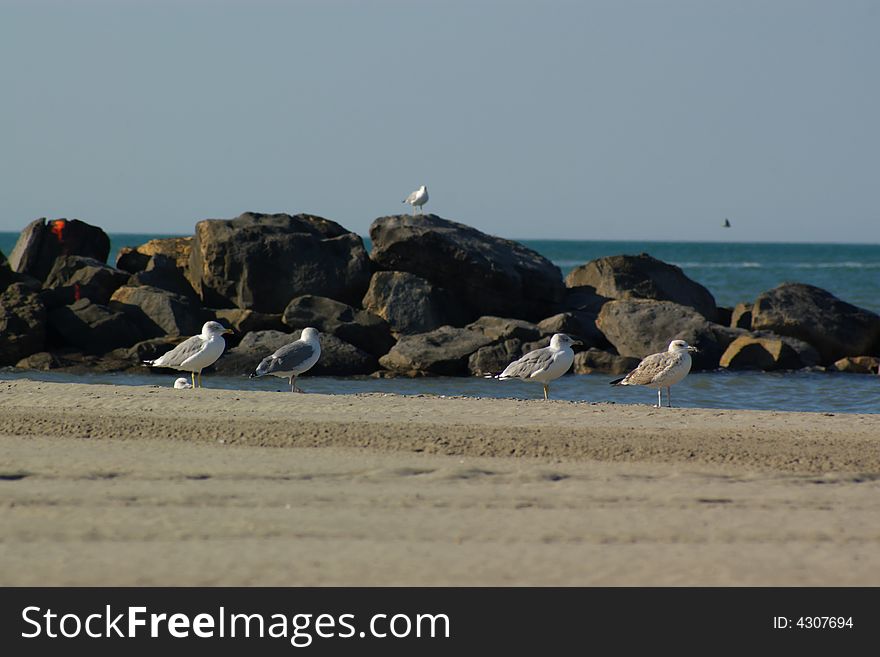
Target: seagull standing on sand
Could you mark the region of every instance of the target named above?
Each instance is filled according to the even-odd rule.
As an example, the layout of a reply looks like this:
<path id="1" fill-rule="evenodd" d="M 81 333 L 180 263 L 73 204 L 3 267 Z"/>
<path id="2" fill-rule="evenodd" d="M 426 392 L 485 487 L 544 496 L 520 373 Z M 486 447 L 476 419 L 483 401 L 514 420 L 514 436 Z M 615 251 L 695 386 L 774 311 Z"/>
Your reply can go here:
<path id="1" fill-rule="evenodd" d="M 667 351 L 653 354 L 644 358 L 636 368 L 624 377 L 611 382 L 611 385 L 641 385 L 658 388 L 658 401 L 657 408 L 662 407 L 662 389 L 666 387 L 667 393 L 668 406 L 671 407 L 671 396 L 670 387 L 684 379 L 689 372 L 692 364 L 690 352 L 698 352 L 697 347 L 689 346 L 685 340 L 673 340 L 669 345 Z"/>
<path id="2" fill-rule="evenodd" d="M 291 392 L 304 392 L 296 386 L 295 381 L 296 377 L 312 368 L 321 356 L 320 334 L 315 328 L 307 327 L 302 332 L 300 339 L 280 348 L 271 355 L 263 359 L 249 378 L 261 377 L 268 374 L 283 378 L 289 378 Z"/>
<path id="3" fill-rule="evenodd" d="M 419 189 L 413 192 L 405 199 L 401 202 L 410 204 L 413 208 L 413 215 L 416 215 L 416 207 L 421 208 L 428 200 L 428 193 L 426 185 L 421 185 Z"/>
<path id="4" fill-rule="evenodd" d="M 144 361 L 144 364 L 153 367 L 162 367 L 191 372 L 192 380 L 192 388 L 201 387 L 201 371 L 216 362 L 223 352 L 225 348 L 224 334 L 234 332 L 215 321 L 208 321 L 203 326 L 201 334 L 189 338 L 157 359 Z M 196 373 L 198 373 L 198 386 L 196 386 Z"/>
<path id="5" fill-rule="evenodd" d="M 552 336 L 549 346 L 531 351 L 507 366 L 504 371 L 495 377 L 501 380 L 516 378 L 528 381 L 540 382 L 543 386 L 545 400 L 549 399 L 549 383 L 567 372 L 573 364 L 574 359 L 573 344 L 581 344 L 562 332 Z"/>

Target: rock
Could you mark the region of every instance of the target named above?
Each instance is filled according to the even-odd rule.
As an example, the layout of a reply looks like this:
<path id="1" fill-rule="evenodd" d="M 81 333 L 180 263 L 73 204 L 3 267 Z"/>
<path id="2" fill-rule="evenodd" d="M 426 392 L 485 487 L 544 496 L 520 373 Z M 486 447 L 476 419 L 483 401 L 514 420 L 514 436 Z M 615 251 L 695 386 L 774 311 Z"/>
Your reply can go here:
<path id="1" fill-rule="evenodd" d="M 140 365 L 147 360 L 155 360 L 178 345 L 189 336 L 165 336 L 157 338 L 153 338 L 137 342 L 131 347 L 114 351 L 114 355 L 121 360 L 126 360 L 136 365 Z"/>
<path id="2" fill-rule="evenodd" d="M 470 330 L 478 332 L 489 338 L 492 342 L 496 342 L 513 339 L 517 339 L 523 342 L 539 340 L 542 336 L 542 332 L 535 324 L 522 320 L 490 316 L 483 316 L 465 327 Z"/>
<path id="3" fill-rule="evenodd" d="M 846 356 L 872 355 L 880 353 L 880 318 L 877 314 L 845 302 L 821 288 L 799 283 L 784 283 L 764 293 L 756 299 L 752 312 L 752 329 L 767 331 L 800 339 L 814 346 L 819 351 L 823 365 L 828 365 Z"/>
<path id="4" fill-rule="evenodd" d="M 238 334 L 243 335 L 249 332 L 271 330 L 283 332 L 286 328 L 282 320 L 282 314 L 266 314 L 244 309 L 218 309 L 210 311 L 214 319 L 231 328 Z"/>
<path id="5" fill-rule="evenodd" d="M 560 313 L 545 319 L 538 323 L 538 329 L 545 335 L 551 335 L 557 333 L 565 333 L 581 342 L 584 348 L 591 348 L 606 349 L 611 345 L 597 327 L 595 322 L 597 315 L 587 311 L 574 310 Z"/>
<path id="6" fill-rule="evenodd" d="M 58 256 L 69 255 L 78 255 L 92 258 L 102 263 L 106 263 L 110 247 L 109 237 L 99 228 L 78 220 L 59 219 L 47 222 L 44 217 L 30 223 L 21 233 L 9 259 L 10 265 L 14 271 L 27 274 L 41 281 L 45 280 Z"/>
<path id="7" fill-rule="evenodd" d="M 489 374 L 497 374 L 501 372 L 512 362 L 522 356 L 522 342 L 518 339 L 509 339 L 497 344 L 482 347 L 468 357 L 468 369 L 471 374 L 481 376 Z"/>
<path id="8" fill-rule="evenodd" d="M 150 286 L 122 286 L 112 295 L 109 309 L 125 313 L 137 328 L 141 339 L 169 335 L 176 336 L 180 335 L 189 336 L 200 333 L 203 324 L 201 311 L 194 301 L 184 296 Z"/>
<path id="9" fill-rule="evenodd" d="M 731 326 L 732 324 L 733 308 L 719 306 L 716 308 L 717 312 L 716 318 L 714 321 L 719 324 L 723 326 Z"/>
<path id="10" fill-rule="evenodd" d="M 615 375 L 626 374 L 635 368 L 640 362 L 639 358 L 623 356 L 595 348 L 576 353 L 573 368 L 575 375 L 598 373 Z"/>
<path id="11" fill-rule="evenodd" d="M 678 266 L 668 264 L 645 253 L 638 255 L 620 255 L 600 258 L 573 269 L 566 278 L 567 287 L 591 286 L 598 295 L 612 299 L 645 299 L 669 301 L 692 308 L 711 321 L 716 321 L 717 311 L 714 297 L 706 288 L 686 276 Z"/>
<path id="12" fill-rule="evenodd" d="M 807 345 L 808 349 L 801 352 L 797 350 L 783 338 L 776 336 L 768 336 L 762 337 L 751 335 L 744 335 L 739 337 L 729 345 L 720 358 L 720 366 L 729 369 L 741 370 L 746 369 L 754 369 L 767 371 L 778 370 L 792 370 L 815 365 L 818 359 L 818 354 Z"/>
<path id="13" fill-rule="evenodd" d="M 55 355 L 49 352 L 42 351 L 23 358 L 14 365 L 19 369 L 25 369 L 45 371 L 56 369 L 62 366 L 62 361 Z"/>
<path id="14" fill-rule="evenodd" d="M 448 326 L 444 326 L 430 332 L 419 334 L 402 336 L 388 354 L 379 359 L 379 364 L 386 369 L 401 373 L 410 374 L 427 373 L 439 375 L 457 376 L 467 374 L 470 355 L 493 342 L 491 338 L 478 331 Z"/>
<path id="15" fill-rule="evenodd" d="M 367 289 L 372 272 L 362 239 L 336 223 L 319 217 L 303 214 L 298 215 L 246 213 L 233 220 L 205 220 L 197 223 L 190 261 L 190 281 L 205 305 L 213 307 L 235 307 L 267 313 L 281 313 L 292 298 L 305 295 L 325 296 L 351 304 L 359 304 Z"/>
<path id="16" fill-rule="evenodd" d="M 377 357 L 383 355 L 389 351 L 395 342 L 389 325 L 384 319 L 372 313 L 362 310 L 357 310 L 346 304 L 329 298 L 311 295 L 307 295 L 293 298 L 285 309 L 282 318 L 284 324 L 294 329 L 302 329 L 310 326 L 316 328 L 323 334 L 333 335 Z"/>
<path id="17" fill-rule="evenodd" d="M 848 373 L 871 374 L 880 374 L 880 357 L 872 356 L 851 356 L 842 358 L 834 362 L 831 368 L 835 371 Z"/>
<path id="18" fill-rule="evenodd" d="M 406 334 L 427 332 L 444 325 L 462 326 L 467 320 L 466 312 L 460 307 L 451 293 L 414 274 L 398 271 L 381 271 L 373 274 L 369 287 L 362 301 L 362 307 L 386 320 L 393 331 Z"/>
<path id="19" fill-rule="evenodd" d="M 189 262 L 191 257 L 193 237 L 182 237 L 155 239 L 137 247 L 124 247 L 119 250 L 116 263 L 116 267 L 134 274 L 145 270 L 151 258 L 156 255 L 163 255 L 174 261 L 176 267 L 186 274 L 189 268 Z"/>
<path id="20" fill-rule="evenodd" d="M 70 304 L 81 299 L 89 299 L 93 304 L 107 305 L 113 293 L 117 289 L 128 282 L 129 276 L 127 272 L 109 266 L 95 259 L 82 256 L 58 256 L 43 285 L 46 292 L 41 296 L 49 309 Z"/>
<path id="21" fill-rule="evenodd" d="M 248 332 L 238 346 L 226 352 L 215 364 L 215 370 L 219 373 L 230 375 L 249 375 L 254 370 L 261 360 L 283 346 L 299 339 L 301 331 L 297 330 L 291 333 L 270 330 Z M 321 334 L 321 357 L 307 375 L 328 376 L 349 376 L 370 374 L 378 368 L 378 363 L 375 357 L 332 335 Z"/>
<path id="22" fill-rule="evenodd" d="M 198 298 L 189 281 L 184 274 L 184 270 L 177 266 L 176 261 L 165 254 L 158 253 L 150 257 L 144 270 L 131 276 L 130 285 L 135 286 L 141 286 L 146 285 L 161 289 L 196 300 Z"/>
<path id="23" fill-rule="evenodd" d="M 13 282 L 0 295 L 0 365 L 12 365 L 32 354 L 43 351 L 45 341 L 47 312 L 44 304 L 35 290 L 25 282 Z"/>
<path id="24" fill-rule="evenodd" d="M 731 315 L 730 321 L 728 325 L 735 328 L 740 328 L 748 330 L 752 328 L 752 312 L 753 302 L 748 303 L 738 303 L 734 308 Z"/>
<path id="25" fill-rule="evenodd" d="M 488 235 L 466 225 L 446 220 L 432 214 L 415 216 L 403 215 L 380 217 L 370 226 L 370 237 L 373 244 L 371 258 L 382 269 L 410 272 L 450 291 L 460 303 L 470 320 L 485 314 L 533 320 L 539 320 L 555 312 L 565 293 L 560 270 L 544 257 L 516 242 Z"/>
<path id="26" fill-rule="evenodd" d="M 723 349 L 714 330 L 726 328 L 707 321 L 704 316 L 692 308 L 669 301 L 656 301 L 644 299 L 627 299 L 606 302 L 597 319 L 598 326 L 620 355 L 642 359 L 649 354 L 665 351 L 672 340 L 681 338 L 701 351 L 692 354 L 693 370 L 717 369 Z"/>
<path id="27" fill-rule="evenodd" d="M 138 341 L 140 337 L 137 327 L 133 323 L 124 313 L 112 311 L 105 306 L 92 303 L 89 299 L 83 298 L 68 306 L 61 306 L 49 312 L 48 325 L 51 336 L 63 345 L 77 348 L 88 354 L 102 354 L 120 347 L 129 346 Z"/>

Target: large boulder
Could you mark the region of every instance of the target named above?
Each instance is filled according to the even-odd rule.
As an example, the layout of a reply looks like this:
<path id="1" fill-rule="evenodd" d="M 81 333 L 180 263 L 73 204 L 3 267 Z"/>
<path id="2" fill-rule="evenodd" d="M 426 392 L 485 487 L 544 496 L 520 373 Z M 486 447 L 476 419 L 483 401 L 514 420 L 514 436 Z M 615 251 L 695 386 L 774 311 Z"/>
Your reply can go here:
<path id="1" fill-rule="evenodd" d="M 732 311 L 729 325 L 734 328 L 751 329 L 752 323 L 752 313 L 753 303 L 738 303 Z"/>
<path id="2" fill-rule="evenodd" d="M 218 309 L 209 311 L 217 321 L 233 329 L 236 334 L 243 336 L 250 332 L 257 331 L 272 330 L 283 332 L 286 328 L 283 323 L 281 314 L 266 314 L 244 309 Z M 226 340 L 228 345 L 232 336 L 227 336 Z"/>
<path id="3" fill-rule="evenodd" d="M 369 228 L 373 247 L 370 258 L 382 269 L 410 272 L 452 292 L 471 319 L 487 314 L 537 321 L 554 313 L 565 295 L 560 269 L 538 253 L 516 242 L 485 234 L 471 227 L 430 214 L 417 216 L 403 215 L 377 218 Z"/>
<path id="4" fill-rule="evenodd" d="M 0 295 L 0 365 L 13 365 L 29 355 L 42 351 L 45 343 L 47 311 L 36 290 L 26 283 L 13 282 Z"/>
<path id="5" fill-rule="evenodd" d="M 249 332 L 242 339 L 238 346 L 228 350 L 217 362 L 214 367 L 218 373 L 230 375 L 248 375 L 252 373 L 261 360 L 281 347 L 297 340 L 301 334 L 300 330 L 289 333 L 271 330 Z M 332 335 L 321 334 L 321 355 L 318 361 L 308 373 L 310 375 L 345 376 L 370 374 L 378 369 L 378 363 L 375 357 Z"/>
<path id="6" fill-rule="evenodd" d="M 86 353 L 95 354 L 105 353 L 117 348 L 130 346 L 137 342 L 140 337 L 137 327 L 124 313 L 111 310 L 105 306 L 92 303 L 89 299 L 83 298 L 68 306 L 61 306 L 49 312 L 48 326 L 52 339 L 66 346 L 76 347 Z"/>
<path id="7" fill-rule="evenodd" d="M 200 333 L 203 322 L 200 308 L 194 301 L 184 296 L 150 286 L 124 286 L 115 291 L 109 303 L 111 310 L 125 313 L 138 329 L 141 338 L 184 335 L 188 336 Z"/>
<path id="8" fill-rule="evenodd" d="M 833 371 L 864 374 L 880 374 L 880 357 L 872 356 L 856 356 L 854 357 L 845 357 L 835 362 L 831 367 Z"/>
<path id="9" fill-rule="evenodd" d="M 566 276 L 566 286 L 571 287 L 590 286 L 599 295 L 612 299 L 645 299 L 670 301 L 694 309 L 711 322 L 717 320 L 717 312 L 715 298 L 705 287 L 687 277 L 679 267 L 669 264 L 644 253 L 639 255 L 619 255 L 600 258 L 575 268 Z"/>
<path id="10" fill-rule="evenodd" d="M 639 358 L 624 356 L 595 348 L 591 348 L 584 351 L 576 353 L 572 370 L 576 374 L 587 374 L 598 373 L 615 375 L 626 374 L 635 368 L 640 362 Z"/>
<path id="11" fill-rule="evenodd" d="M 522 340 L 515 338 L 511 338 L 498 343 L 482 347 L 468 357 L 468 370 L 472 375 L 482 376 L 500 373 L 512 362 L 522 356 Z"/>
<path id="12" fill-rule="evenodd" d="M 336 223 L 316 216 L 303 214 L 298 215 L 245 213 L 233 220 L 203 220 L 196 225 L 190 262 L 190 276 L 194 289 L 205 305 L 213 307 L 236 307 L 268 313 L 281 313 L 292 298 L 308 294 L 324 296 L 352 304 L 359 304 L 367 289 L 372 272 L 362 239 Z"/>
<path id="13" fill-rule="evenodd" d="M 427 332 L 444 325 L 460 326 L 467 321 L 466 312 L 459 306 L 453 294 L 414 274 L 400 271 L 380 271 L 373 274 L 369 287 L 362 301 L 363 308 L 387 321 L 393 331 L 406 334 Z"/>
<path id="14" fill-rule="evenodd" d="M 117 268 L 122 269 L 133 274 L 145 270 L 151 258 L 156 255 L 163 255 L 173 260 L 178 268 L 184 273 L 188 271 L 192 248 L 193 237 L 188 237 L 163 238 L 151 240 L 137 247 L 122 247 L 117 255 L 116 264 Z"/>
<path id="15" fill-rule="evenodd" d="M 106 233 L 100 228 L 78 220 L 57 219 L 47 222 L 44 217 L 30 223 L 21 233 L 9 259 L 11 268 L 15 271 L 32 276 L 43 282 L 52 268 L 57 257 L 65 255 L 78 255 L 92 258 L 102 263 L 106 263 L 110 248 L 110 240 Z"/>
<path id="16" fill-rule="evenodd" d="M 845 302 L 823 289 L 802 283 L 784 283 L 762 294 L 756 299 L 752 312 L 752 329 L 767 331 L 800 339 L 812 345 L 819 351 L 823 364 L 828 365 L 845 356 L 871 355 L 880 354 L 880 318 L 877 314 Z"/>
<path id="17" fill-rule="evenodd" d="M 694 369 L 716 369 L 725 345 L 723 328 L 706 320 L 704 316 L 692 308 L 669 301 L 656 301 L 644 299 L 624 299 L 607 302 L 601 309 L 596 323 L 620 355 L 642 359 L 649 354 L 665 351 L 672 340 L 682 339 L 701 350 L 692 355 Z"/>
<path id="18" fill-rule="evenodd" d="M 567 317 L 568 330 L 562 331 L 571 334 L 579 340 L 587 347 L 595 347 L 601 349 L 608 349 L 611 345 L 596 324 L 597 318 L 602 306 L 610 299 L 596 293 L 595 287 L 585 285 L 566 288 L 566 293 L 560 308 Z"/>
<path id="19" fill-rule="evenodd" d="M 458 376 L 467 374 L 469 356 L 480 349 L 496 341 L 482 332 L 467 329 L 444 326 L 433 331 L 421 334 L 402 336 L 388 354 L 379 359 L 380 366 L 397 373 L 412 375 L 428 373 L 439 375 Z"/>
<path id="20" fill-rule="evenodd" d="M 161 253 L 157 253 L 150 257 L 144 270 L 132 275 L 129 284 L 133 286 L 147 285 L 185 296 L 196 300 L 198 297 L 185 275 L 185 271 L 177 265 L 177 261 L 169 256 Z"/>
<path id="21" fill-rule="evenodd" d="M 523 320 L 491 316 L 484 316 L 469 324 L 465 328 L 482 334 L 494 342 L 498 342 L 513 339 L 517 339 L 522 342 L 526 342 L 538 340 L 544 335 L 537 325 Z"/>
<path id="22" fill-rule="evenodd" d="M 93 304 L 107 305 L 114 291 L 128 282 L 129 274 L 92 258 L 68 255 L 58 257 L 43 284 L 45 290 L 43 298 L 49 308 L 54 308 L 61 305 L 69 305 L 80 299 L 89 299 Z"/>
<path id="23" fill-rule="evenodd" d="M 293 329 L 301 329 L 312 326 L 324 334 L 333 335 L 356 346 L 361 349 L 378 357 L 388 352 L 395 342 L 388 324 L 384 319 L 372 313 L 362 310 L 358 310 L 344 303 L 325 297 L 310 295 L 293 298 L 285 309 L 282 318 L 283 323 Z"/>
<path id="24" fill-rule="evenodd" d="M 733 341 L 726 349 L 720 359 L 720 366 L 729 369 L 754 369 L 766 371 L 799 369 L 816 365 L 819 359 L 818 353 L 811 347 L 805 343 L 788 338 L 771 335 L 742 335 Z"/>

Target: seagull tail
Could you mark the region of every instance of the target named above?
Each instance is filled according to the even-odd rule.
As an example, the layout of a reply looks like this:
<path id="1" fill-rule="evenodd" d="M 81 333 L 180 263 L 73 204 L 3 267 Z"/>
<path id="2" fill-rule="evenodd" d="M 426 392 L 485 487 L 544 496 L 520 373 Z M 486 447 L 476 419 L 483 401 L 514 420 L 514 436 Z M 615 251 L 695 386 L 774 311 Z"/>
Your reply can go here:
<path id="1" fill-rule="evenodd" d="M 622 377 L 620 378 L 609 382 L 610 385 L 620 385 L 626 377 Z"/>

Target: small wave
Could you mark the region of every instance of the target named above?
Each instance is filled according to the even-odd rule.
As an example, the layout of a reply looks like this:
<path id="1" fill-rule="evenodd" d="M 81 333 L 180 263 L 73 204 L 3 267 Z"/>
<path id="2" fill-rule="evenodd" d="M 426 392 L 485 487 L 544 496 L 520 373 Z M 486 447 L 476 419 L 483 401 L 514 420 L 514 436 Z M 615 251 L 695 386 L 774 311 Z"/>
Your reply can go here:
<path id="1" fill-rule="evenodd" d="M 790 263 L 788 266 L 801 269 L 831 269 L 835 268 L 846 269 L 875 269 L 880 268 L 880 262 L 866 262 L 845 261 L 841 262 L 824 262 L 812 263 L 806 262 Z"/>
<path id="2" fill-rule="evenodd" d="M 676 262 L 674 264 L 681 268 L 733 268 L 737 269 L 748 268 L 761 268 L 764 266 L 762 263 L 750 261 L 744 262 Z"/>

